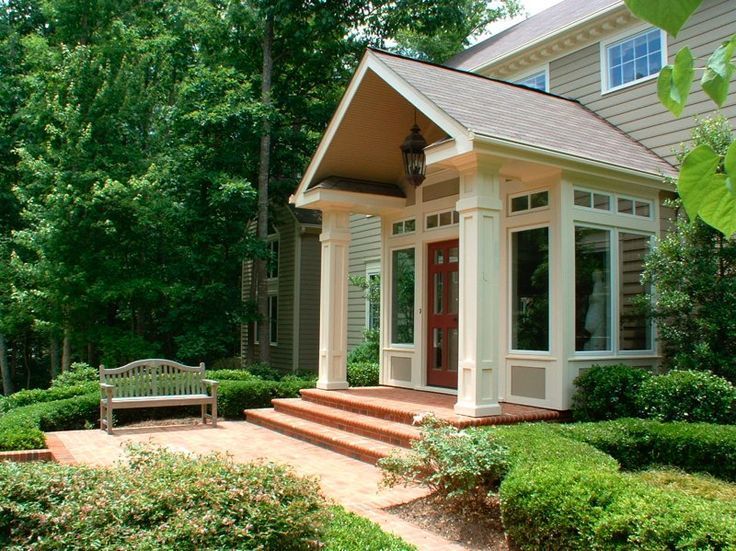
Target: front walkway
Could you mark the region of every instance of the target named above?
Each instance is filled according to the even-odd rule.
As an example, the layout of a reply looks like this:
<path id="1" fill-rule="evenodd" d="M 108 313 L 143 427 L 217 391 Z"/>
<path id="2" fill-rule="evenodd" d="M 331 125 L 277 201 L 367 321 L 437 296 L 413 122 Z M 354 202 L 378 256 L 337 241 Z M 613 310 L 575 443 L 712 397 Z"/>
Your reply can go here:
<path id="1" fill-rule="evenodd" d="M 407 522 L 385 511 L 387 507 L 410 501 L 426 494 L 424 490 L 413 488 L 379 489 L 380 473 L 376 467 L 246 422 L 224 421 L 215 429 L 209 426 L 191 425 L 158 427 L 118 428 L 112 436 L 100 430 L 84 430 L 47 433 L 47 443 L 57 461 L 70 464 L 78 463 L 107 466 L 125 458 L 123 445 L 128 442 L 157 444 L 178 452 L 201 454 L 217 452 L 230 454 L 234 460 L 244 462 L 261 459 L 292 465 L 299 474 L 319 477 L 324 495 L 338 502 L 349 510 L 380 524 L 383 529 L 399 536 L 423 550 L 458 550 L 463 548 L 450 541 Z"/>

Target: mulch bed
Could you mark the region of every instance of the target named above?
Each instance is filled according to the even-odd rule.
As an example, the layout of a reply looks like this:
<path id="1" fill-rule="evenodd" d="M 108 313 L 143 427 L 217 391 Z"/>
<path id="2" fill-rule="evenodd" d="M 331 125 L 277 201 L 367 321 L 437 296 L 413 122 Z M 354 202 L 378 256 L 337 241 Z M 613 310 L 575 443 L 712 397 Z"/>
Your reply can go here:
<path id="1" fill-rule="evenodd" d="M 388 512 L 398 515 L 402 519 L 446 538 L 465 548 L 476 550 L 514 551 L 515 547 L 509 544 L 506 539 L 501 520 L 500 505 L 498 498 L 489 498 L 484 506 L 480 506 L 472 510 L 463 510 L 434 495 L 430 495 L 404 504 L 388 508 Z"/>

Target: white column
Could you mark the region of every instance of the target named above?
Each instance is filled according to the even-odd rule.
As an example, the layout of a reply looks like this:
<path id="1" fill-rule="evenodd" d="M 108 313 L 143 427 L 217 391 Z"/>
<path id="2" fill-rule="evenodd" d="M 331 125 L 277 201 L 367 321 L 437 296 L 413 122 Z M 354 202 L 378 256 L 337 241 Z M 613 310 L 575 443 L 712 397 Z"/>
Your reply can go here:
<path id="1" fill-rule="evenodd" d="M 460 242 L 459 337 L 458 398 L 454 409 L 457 414 L 475 417 L 497 415 L 502 412 L 498 400 L 498 373 L 500 360 L 499 323 L 500 248 L 502 203 L 500 197 L 499 166 L 474 160 L 460 168 L 460 198 L 456 207 L 460 217 L 459 238 Z"/>
<path id="2" fill-rule="evenodd" d="M 327 390 L 348 389 L 346 365 L 347 349 L 348 267 L 348 249 L 351 238 L 349 224 L 350 212 L 334 210 L 336 211 L 323 211 L 322 219 L 321 248 L 320 324 L 319 349 L 319 373 L 317 388 Z"/>

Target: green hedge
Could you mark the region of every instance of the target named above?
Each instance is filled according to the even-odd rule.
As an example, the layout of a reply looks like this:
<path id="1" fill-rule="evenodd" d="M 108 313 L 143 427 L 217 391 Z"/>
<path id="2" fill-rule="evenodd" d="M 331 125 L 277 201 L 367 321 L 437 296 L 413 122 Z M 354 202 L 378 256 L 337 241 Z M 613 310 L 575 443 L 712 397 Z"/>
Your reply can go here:
<path id="1" fill-rule="evenodd" d="M 348 382 L 351 387 L 356 387 L 375 386 L 379 385 L 379 380 L 380 368 L 378 363 L 366 362 L 361 363 L 349 363 L 347 366 L 347 378 Z"/>
<path id="2" fill-rule="evenodd" d="M 13 409 L 33 404 L 61 400 L 91 393 L 99 390 L 99 382 L 84 382 L 86 383 L 77 384 L 70 386 L 64 386 L 52 387 L 48 389 L 38 389 L 22 390 L 8 396 L 0 400 L 0 414 L 6 413 Z"/>
<path id="3" fill-rule="evenodd" d="M 672 422 L 666 423 L 651 420 L 631 419 L 622 419 L 603 423 L 585 423 L 555 426 L 555 430 L 564 436 L 587 443 L 617 459 L 625 469 L 641 469 L 653 465 L 667 465 L 680 468 L 690 472 L 707 473 L 724 480 L 736 482 L 736 426 L 701 423 Z"/>
<path id="4" fill-rule="evenodd" d="M 637 399 L 639 389 L 644 381 L 651 378 L 651 374 L 643 369 L 620 364 L 616 365 L 594 366 L 584 371 L 575 379 L 574 383 L 577 389 L 573 397 L 572 410 L 575 419 L 581 421 L 593 421 L 638 416 L 639 410 Z"/>
<path id="5" fill-rule="evenodd" d="M 32 404 L 14 409 L 0 417 L 0 450 L 6 451 L 10 450 L 39 449 L 45 447 L 45 439 L 42 431 L 66 430 L 84 428 L 86 423 L 95 423 L 99 416 L 99 393 L 95 392 L 62 400 Z"/>
<path id="6" fill-rule="evenodd" d="M 620 472 L 616 460 L 591 445 L 565 437 L 557 427 L 541 424 L 499 428 L 497 436 L 511 451 L 511 469 L 499 488 L 504 526 L 508 534 L 521 549 L 731 549 L 736 547 L 736 524 L 732 520 L 736 512 L 736 504 L 696 497 L 665 488 L 658 488 L 644 482 L 632 474 Z"/>
<path id="7" fill-rule="evenodd" d="M 218 402 L 219 414 L 226 418 L 243 419 L 243 410 L 248 409 L 270 407 L 272 398 L 290 398 L 299 396 L 299 391 L 303 388 L 309 388 L 314 386 L 314 380 L 294 377 L 285 377 L 280 381 L 254 379 L 250 380 L 221 380 L 218 392 Z"/>

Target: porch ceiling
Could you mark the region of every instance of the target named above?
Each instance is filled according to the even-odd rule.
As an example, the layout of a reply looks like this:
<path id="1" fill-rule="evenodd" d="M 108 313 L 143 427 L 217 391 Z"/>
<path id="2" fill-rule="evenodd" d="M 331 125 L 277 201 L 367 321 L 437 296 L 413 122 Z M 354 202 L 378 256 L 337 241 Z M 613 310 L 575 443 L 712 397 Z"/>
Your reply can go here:
<path id="1" fill-rule="evenodd" d="M 390 184 L 399 184 L 405 191 L 411 191 L 404 188 L 402 158 L 399 148 L 414 122 L 415 107 L 372 71 L 368 69 L 308 187 L 313 188 L 328 177 L 338 177 Z M 418 110 L 417 122 L 429 144 L 444 138 L 448 134 Z"/>

